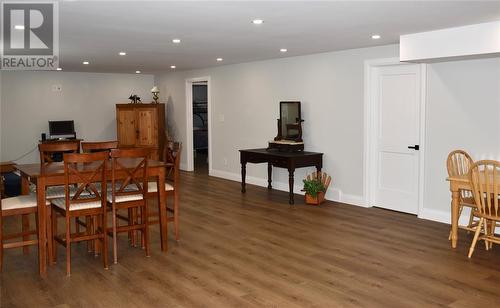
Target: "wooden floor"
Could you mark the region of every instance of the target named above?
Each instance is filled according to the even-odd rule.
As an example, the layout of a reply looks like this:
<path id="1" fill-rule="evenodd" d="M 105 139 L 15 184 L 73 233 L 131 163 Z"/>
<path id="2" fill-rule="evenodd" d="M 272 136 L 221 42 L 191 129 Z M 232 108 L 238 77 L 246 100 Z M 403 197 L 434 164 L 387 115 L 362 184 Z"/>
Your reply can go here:
<path id="1" fill-rule="evenodd" d="M 181 241 L 176 244 L 170 232 L 169 253 L 160 253 L 158 225 L 152 231 L 153 251 L 151 258 L 146 258 L 140 249 L 127 247 L 126 237 L 122 237 L 119 246 L 119 264 L 111 266 L 108 272 L 102 268 L 101 259 L 87 253 L 85 244 L 75 245 L 72 255 L 72 277 L 65 277 L 64 250 L 59 250 L 59 263 L 49 268 L 48 278 L 44 280 L 38 277 L 35 248 L 26 257 L 18 250 L 8 250 L 4 258 L 4 270 L 1 276 L 1 307 L 333 307 L 345 306 L 358 307 L 425 307 L 438 306 L 461 307 L 492 307 L 500 304 L 500 247 L 496 246 L 492 251 L 486 252 L 481 242 L 472 259 L 468 261 L 466 254 L 472 236 L 460 231 L 459 249 L 452 250 L 447 239 L 449 230 L 447 225 L 418 219 L 414 216 L 374 208 L 368 209 L 330 202 L 316 208 L 304 205 L 301 196 L 296 196 L 297 204 L 292 209 L 287 205 L 287 193 L 248 185 L 246 194 L 241 194 L 239 183 L 188 173 L 182 173 L 181 220 Z M 7 220 L 9 230 L 19 221 Z"/>

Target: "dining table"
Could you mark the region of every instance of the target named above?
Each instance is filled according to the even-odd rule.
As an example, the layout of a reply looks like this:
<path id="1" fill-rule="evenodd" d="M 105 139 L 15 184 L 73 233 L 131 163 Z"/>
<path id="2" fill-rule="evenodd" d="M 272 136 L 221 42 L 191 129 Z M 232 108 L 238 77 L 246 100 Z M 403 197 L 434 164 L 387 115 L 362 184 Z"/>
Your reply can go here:
<path id="1" fill-rule="evenodd" d="M 465 174 L 466 175 L 458 175 L 450 176 L 445 179 L 450 183 L 451 199 L 451 244 L 452 248 L 456 248 L 458 240 L 458 232 L 459 214 L 460 200 L 461 190 L 472 190 L 472 187 L 469 175 Z M 500 174 L 497 179 L 498 184 L 500 181 Z M 490 183 L 494 183 L 494 181 L 490 179 Z M 490 189 L 493 190 L 493 188 Z"/>
<path id="2" fill-rule="evenodd" d="M 43 166 L 40 164 L 22 164 L 14 166 L 20 173 L 22 180 L 22 194 L 30 194 L 29 183 L 36 185 L 36 192 L 38 212 L 37 218 L 38 228 L 38 247 L 39 271 L 41 276 L 45 277 L 47 273 L 47 229 L 49 225 L 47 212 L 46 199 L 46 188 L 50 186 L 65 185 L 64 166 L 63 162 L 56 162 Z M 158 202 L 160 218 L 161 251 L 167 251 L 168 247 L 168 237 L 167 219 L 165 181 L 166 168 L 169 164 L 161 161 L 148 159 L 148 165 L 147 172 L 149 180 L 156 179 L 158 187 Z M 131 171 L 139 162 L 140 158 L 124 158 L 119 161 L 125 168 L 130 167 Z M 125 179 L 128 174 L 124 170 L 115 172 L 116 179 Z M 111 162 L 107 163 L 106 178 L 110 180 L 112 171 L 111 166 Z M 77 168 L 80 172 L 85 173 L 85 164 L 79 164 Z M 77 183 L 77 178 L 70 179 L 70 183 Z"/>

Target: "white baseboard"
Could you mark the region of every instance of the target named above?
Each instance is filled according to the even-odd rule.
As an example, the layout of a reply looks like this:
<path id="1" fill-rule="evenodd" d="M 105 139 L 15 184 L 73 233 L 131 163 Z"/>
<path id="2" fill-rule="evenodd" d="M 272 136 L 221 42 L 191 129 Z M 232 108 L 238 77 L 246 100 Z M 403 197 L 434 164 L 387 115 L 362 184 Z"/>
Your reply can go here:
<path id="1" fill-rule="evenodd" d="M 349 204 L 359 206 L 365 207 L 364 198 L 361 196 L 347 194 L 343 194 L 341 190 L 334 188 L 327 191 L 325 198 L 327 200 Z M 239 182 L 241 181 L 241 175 L 239 174 L 225 171 L 212 169 L 209 174 L 211 176 L 217 177 Z M 262 187 L 267 187 L 268 183 L 266 179 L 250 176 L 246 176 L 246 183 L 251 184 Z M 273 189 L 289 192 L 289 185 L 288 183 L 272 181 Z M 298 185 L 294 185 L 294 193 L 304 195 L 304 192 L 300 190 L 304 187 Z"/>
<path id="2" fill-rule="evenodd" d="M 345 203 L 358 206 L 367 208 L 368 207 L 366 204 L 363 196 L 347 194 L 342 194 L 342 196 L 339 202 Z"/>
<path id="3" fill-rule="evenodd" d="M 180 163 L 179 167 L 181 169 L 179 170 L 188 171 L 187 168 L 187 164 L 183 163 Z"/>
<path id="4" fill-rule="evenodd" d="M 451 224 L 451 210 L 448 211 L 444 210 L 439 210 L 427 208 L 424 208 L 420 214 L 418 216 L 419 218 L 434 221 L 443 223 L 447 224 Z M 466 208 L 465 207 L 459 220 L 459 225 L 467 225 L 469 220 L 470 214 L 470 209 Z"/>
<path id="5" fill-rule="evenodd" d="M 426 208 L 423 208 L 421 212 L 419 213 L 418 218 L 449 224 L 450 224 L 451 220 L 451 211 L 446 212 L 446 211 L 439 210 Z"/>

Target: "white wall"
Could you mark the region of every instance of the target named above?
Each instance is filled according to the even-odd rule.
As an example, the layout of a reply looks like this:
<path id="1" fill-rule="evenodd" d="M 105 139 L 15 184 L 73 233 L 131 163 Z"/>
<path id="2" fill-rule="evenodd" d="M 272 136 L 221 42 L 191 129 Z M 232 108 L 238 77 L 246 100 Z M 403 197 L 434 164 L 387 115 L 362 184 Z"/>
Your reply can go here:
<path id="1" fill-rule="evenodd" d="M 211 77 L 213 137 L 213 175 L 240 180 L 240 169 L 238 149 L 263 147 L 275 136 L 279 100 L 302 100 L 306 150 L 325 152 L 324 170 L 332 175 L 334 189 L 326 198 L 361 205 L 363 198 L 363 65 L 366 59 L 398 57 L 398 45 L 390 45 L 297 57 L 224 66 L 201 70 L 155 75 L 155 82 L 160 88 L 163 100 L 167 102 L 169 132 L 181 141 L 186 142 L 185 79 L 206 76 Z M 445 159 L 449 151 L 456 148 L 463 148 L 470 151 L 476 158 L 493 157 L 500 158 L 500 58 L 448 62 L 428 64 L 426 131 L 427 135 L 424 202 L 425 212 L 422 217 L 442 221 L 450 221 L 450 195 L 446 177 Z M 266 185 L 266 166 L 248 164 L 247 176 L 252 184 Z M 287 190 L 287 171 L 276 169 L 273 179 L 277 188 Z M 298 189 L 301 185 L 301 180 L 311 168 L 298 170 L 295 175 Z M 218 121 L 221 114 L 226 118 L 224 122 Z M 223 165 L 224 158 L 228 159 L 228 165 Z"/>
<path id="2" fill-rule="evenodd" d="M 495 159 L 500 160 L 500 58 L 445 62 L 428 65 L 427 74 L 426 142 L 426 160 L 425 193 L 424 201 L 425 207 L 447 213 L 443 219 L 449 219 L 450 200 L 449 185 L 443 180 L 447 175 L 445 164 L 448 153 L 456 149 L 463 149 L 469 152 L 475 160 L 484 159 Z"/>
<path id="3" fill-rule="evenodd" d="M 398 57 L 398 45 L 386 46 L 351 50 L 224 66 L 209 69 L 160 75 L 155 76 L 155 82 L 159 86 L 163 100 L 167 102 L 168 123 L 174 136 L 180 140 L 186 142 L 185 78 L 211 76 L 213 140 L 213 174 L 234 179 L 240 179 L 239 149 L 265 147 L 268 141 L 276 136 L 276 120 L 279 116 L 279 100 L 301 100 L 304 120 L 304 138 L 306 150 L 324 152 L 324 170 L 332 175 L 334 188 L 339 190 L 329 192 L 328 197 L 338 199 L 340 190 L 343 194 L 343 200 L 356 203 L 361 202 L 363 190 L 363 81 L 364 59 Z M 249 182 L 264 184 L 267 176 L 266 166 L 249 164 L 246 169 Z M 285 170 L 275 168 L 273 179 L 278 188 L 287 189 L 288 176 Z M 301 188 L 301 179 L 314 168 L 296 170 L 295 176 L 297 187 L 296 191 Z M 219 117 L 222 113 L 226 121 L 220 122 Z M 224 158 L 227 158 L 228 164 L 224 166 Z M 186 152 L 182 158 L 186 160 Z"/>
<path id="4" fill-rule="evenodd" d="M 48 133 L 48 120 L 74 120 L 77 137 L 88 141 L 111 140 L 116 139 L 115 103 L 128 103 L 128 98 L 131 93 L 135 93 L 148 102 L 152 96 L 149 91 L 153 85 L 153 76 L 138 74 L 113 74 L 66 72 L 48 72 L 4 71 L 1 76 L 0 135 L 0 161 L 12 160 L 34 149 L 37 145 L 42 131 Z M 38 162 L 38 151 L 35 150 L 17 163 Z M 52 85 L 62 85 L 62 92 L 52 92 Z"/>

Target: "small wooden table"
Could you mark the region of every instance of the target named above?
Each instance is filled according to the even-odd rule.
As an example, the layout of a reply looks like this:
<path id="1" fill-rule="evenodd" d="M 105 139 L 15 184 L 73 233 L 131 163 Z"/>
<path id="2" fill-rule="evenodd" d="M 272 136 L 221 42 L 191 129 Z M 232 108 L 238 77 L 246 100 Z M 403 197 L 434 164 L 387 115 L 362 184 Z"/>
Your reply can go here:
<path id="1" fill-rule="evenodd" d="M 459 175 L 455 176 L 452 176 L 445 179 L 450 182 L 450 190 L 452 195 L 451 206 L 451 244 L 453 248 L 457 248 L 458 234 L 459 213 L 460 191 L 463 190 L 471 190 L 471 183 L 468 175 Z M 497 182 L 500 182 L 500 177 L 499 175 Z M 490 182 L 493 183 L 493 180 Z"/>
<path id="2" fill-rule="evenodd" d="M 245 194 L 246 165 L 248 162 L 253 163 L 268 163 L 268 189 L 272 189 L 272 167 L 288 168 L 289 176 L 289 204 L 294 204 L 294 196 L 293 192 L 294 178 L 294 172 L 296 168 L 308 167 L 312 166 L 316 168 L 319 173 L 322 167 L 322 159 L 323 153 L 302 151 L 298 152 L 281 152 L 273 150 L 269 151 L 264 148 L 259 149 L 252 149 L 240 150 L 241 173 L 242 179 L 241 185 L 242 185 L 241 191 Z"/>
<path id="3" fill-rule="evenodd" d="M 39 266 L 40 276 L 46 276 L 47 266 L 47 227 L 48 227 L 45 202 L 46 196 L 46 187 L 60 185 L 64 185 L 64 164 L 57 162 L 45 167 L 44 173 L 42 172 L 40 164 L 31 164 L 17 165 L 16 168 L 20 171 L 22 179 L 22 194 L 29 194 L 29 182 L 36 184 L 38 213 Z M 163 188 L 158 190 L 158 201 L 160 212 L 161 247 L 162 251 L 167 251 L 167 220 L 165 182 L 165 169 L 166 165 L 164 162 L 153 160 L 148 160 L 148 177 L 153 177 L 157 178 L 159 188 Z M 121 162 L 124 166 L 130 165 L 131 168 L 138 164 L 138 159 L 122 159 Z M 118 172 L 115 174 L 118 179 L 123 178 L 127 178 L 125 172 Z M 108 163 L 107 177 L 111 180 L 111 163 Z M 85 172 L 83 166 L 81 172 Z"/>

